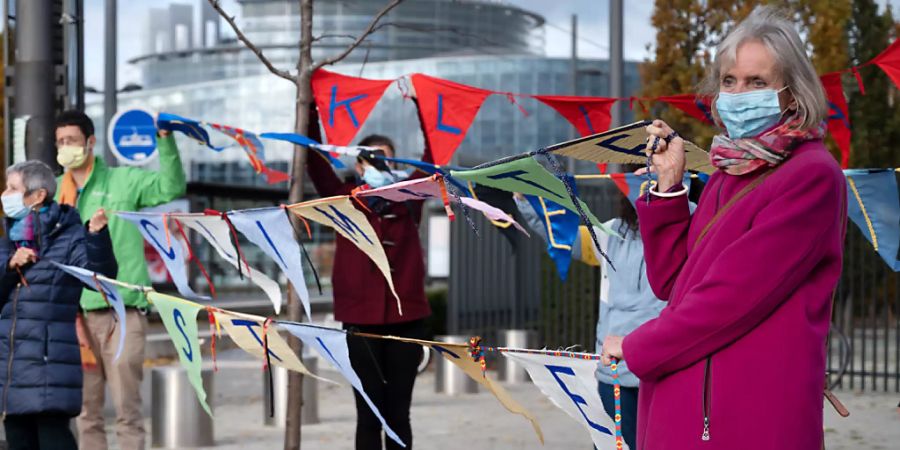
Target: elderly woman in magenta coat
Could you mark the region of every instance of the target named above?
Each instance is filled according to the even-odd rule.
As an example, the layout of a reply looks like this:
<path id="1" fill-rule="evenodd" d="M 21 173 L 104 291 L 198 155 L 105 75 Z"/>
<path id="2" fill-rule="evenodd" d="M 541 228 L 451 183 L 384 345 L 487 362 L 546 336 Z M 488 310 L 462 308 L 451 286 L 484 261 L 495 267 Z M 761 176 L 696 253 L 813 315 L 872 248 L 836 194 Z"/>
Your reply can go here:
<path id="1" fill-rule="evenodd" d="M 637 203 L 650 284 L 660 299 L 669 301 L 662 313 L 625 337 L 608 336 L 603 345 L 603 362 L 609 364 L 611 357 L 622 359 L 641 381 L 638 411 L 637 448 L 653 450 L 718 449 L 821 449 L 823 442 L 823 388 L 826 338 L 829 328 L 833 293 L 841 273 L 843 239 L 846 221 L 845 182 L 838 165 L 822 143 L 827 109 L 824 91 L 793 25 L 767 8 L 759 8 L 720 43 L 709 76 L 714 113 L 726 133 L 715 137 L 710 154 L 717 171 L 710 179 L 692 218 L 681 182 L 685 167 L 684 142 L 664 121 L 656 120 L 647 129 L 654 170 L 658 172 L 659 184 Z"/>

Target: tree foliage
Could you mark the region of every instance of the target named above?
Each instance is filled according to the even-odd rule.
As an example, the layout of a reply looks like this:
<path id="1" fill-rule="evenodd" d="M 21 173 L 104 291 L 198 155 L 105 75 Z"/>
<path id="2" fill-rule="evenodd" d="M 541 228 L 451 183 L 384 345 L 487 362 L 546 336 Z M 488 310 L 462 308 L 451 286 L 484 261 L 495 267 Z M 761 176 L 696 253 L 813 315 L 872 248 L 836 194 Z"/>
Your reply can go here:
<path id="1" fill-rule="evenodd" d="M 652 22 L 657 31 L 653 60 L 645 61 L 640 68 L 643 98 L 695 92 L 713 58 L 716 46 L 734 26 L 750 14 L 757 5 L 770 4 L 780 7 L 796 21 L 798 29 L 805 38 L 815 67 L 822 73 L 848 67 L 847 18 L 851 10 L 850 0 L 835 0 L 827 2 L 812 0 L 656 0 Z M 652 115 L 661 118 L 702 146 L 707 146 L 717 129 L 703 124 L 674 108 L 656 104 Z"/>
<path id="2" fill-rule="evenodd" d="M 897 148 L 897 140 L 900 136 L 900 113 L 896 105 L 897 89 L 883 72 L 874 65 L 859 69 L 865 88 L 865 96 L 858 88 L 854 80 L 846 85 L 849 96 L 849 109 L 853 129 L 851 161 L 851 167 L 896 167 L 900 162 L 900 152 Z M 890 8 L 879 14 L 877 2 L 873 0 L 854 0 L 852 9 L 849 31 L 849 54 L 852 65 L 860 65 L 872 59 L 888 46 L 897 28 Z"/>

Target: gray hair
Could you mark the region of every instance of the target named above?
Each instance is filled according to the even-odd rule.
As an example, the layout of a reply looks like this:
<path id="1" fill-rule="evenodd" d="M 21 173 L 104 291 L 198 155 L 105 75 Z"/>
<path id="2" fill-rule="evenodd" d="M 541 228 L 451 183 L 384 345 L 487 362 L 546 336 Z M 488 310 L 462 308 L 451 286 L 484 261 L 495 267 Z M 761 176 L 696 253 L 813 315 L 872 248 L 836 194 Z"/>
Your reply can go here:
<path id="1" fill-rule="evenodd" d="M 768 6 L 761 6 L 754 9 L 748 17 L 734 28 L 718 46 L 715 58 L 701 87 L 703 94 L 715 98 L 718 94 L 722 71 L 734 65 L 738 48 L 747 41 L 754 41 L 762 43 L 774 58 L 780 79 L 793 95 L 797 105 L 797 113 L 800 120 L 799 129 L 804 130 L 816 127 L 827 118 L 829 111 L 823 86 L 806 52 L 802 41 L 793 24 L 775 9 Z M 714 99 L 712 112 L 718 120 Z"/>
<path id="2" fill-rule="evenodd" d="M 7 168 L 6 172 L 7 178 L 14 173 L 19 173 L 22 177 L 24 186 L 27 194 L 43 189 L 47 191 L 47 201 L 52 200 L 55 195 L 57 186 L 56 179 L 52 170 L 49 166 L 40 161 L 32 160 L 17 163 Z"/>

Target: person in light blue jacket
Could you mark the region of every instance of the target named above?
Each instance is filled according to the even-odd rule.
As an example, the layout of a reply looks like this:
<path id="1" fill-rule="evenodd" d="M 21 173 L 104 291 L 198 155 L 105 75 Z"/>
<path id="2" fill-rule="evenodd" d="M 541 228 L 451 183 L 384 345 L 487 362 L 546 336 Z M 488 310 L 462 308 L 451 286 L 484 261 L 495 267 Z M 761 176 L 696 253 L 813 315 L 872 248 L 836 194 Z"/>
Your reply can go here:
<path id="1" fill-rule="evenodd" d="M 596 353 L 602 353 L 602 343 L 607 335 L 625 336 L 645 322 L 658 316 L 665 305 L 652 292 L 647 276 L 644 260 L 643 246 L 639 232 L 636 212 L 626 197 L 622 196 L 617 209 L 617 217 L 604 224 L 620 235 L 622 239 L 602 233 L 598 227 L 593 228 L 602 250 L 612 260 L 616 269 L 612 271 L 593 245 L 582 247 L 582 242 L 591 242 L 586 227 L 581 226 L 573 246 L 572 258 L 589 264 L 601 266 L 601 280 L 599 304 L 599 317 L 596 327 Z M 630 448 L 635 448 L 638 388 L 640 380 L 627 369 L 627 364 L 623 361 L 618 366 L 623 438 Z M 599 364 L 596 374 L 600 396 L 607 414 L 614 418 L 613 378 L 610 368 Z M 524 197 L 516 193 L 514 197 L 518 208 L 530 228 L 547 240 L 546 218 L 538 214 Z M 585 254 L 584 249 L 590 249 L 592 254 Z"/>

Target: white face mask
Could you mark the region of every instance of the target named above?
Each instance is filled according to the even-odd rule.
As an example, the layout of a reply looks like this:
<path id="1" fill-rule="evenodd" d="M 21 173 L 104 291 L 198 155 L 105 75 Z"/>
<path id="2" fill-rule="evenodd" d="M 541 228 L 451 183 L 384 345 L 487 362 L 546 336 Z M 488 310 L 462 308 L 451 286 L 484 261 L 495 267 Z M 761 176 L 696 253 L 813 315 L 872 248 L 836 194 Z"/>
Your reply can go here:
<path id="1" fill-rule="evenodd" d="M 735 94 L 720 92 L 716 101 L 716 108 L 719 116 L 726 128 L 729 137 L 733 139 L 754 137 L 776 125 L 780 121 L 783 114 L 778 97 L 779 93 L 788 87 L 777 90 L 771 89 L 762 89 Z"/>
<path id="2" fill-rule="evenodd" d="M 23 193 L 13 193 L 0 197 L 4 213 L 7 217 L 18 220 L 26 217 L 32 208 L 25 205 L 24 202 L 24 197 Z"/>
<path id="3" fill-rule="evenodd" d="M 366 166 L 362 177 L 363 181 L 367 184 L 372 188 L 377 188 L 385 186 L 392 183 L 388 176 L 384 173 L 371 166 Z"/>

